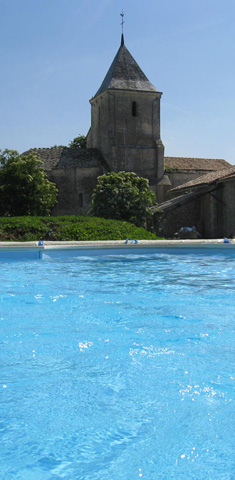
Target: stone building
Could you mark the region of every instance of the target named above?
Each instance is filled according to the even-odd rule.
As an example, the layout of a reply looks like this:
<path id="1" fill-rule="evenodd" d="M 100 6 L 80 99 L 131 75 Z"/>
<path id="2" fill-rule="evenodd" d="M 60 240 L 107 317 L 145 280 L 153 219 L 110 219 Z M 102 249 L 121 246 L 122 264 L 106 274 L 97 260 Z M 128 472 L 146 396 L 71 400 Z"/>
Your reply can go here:
<path id="1" fill-rule="evenodd" d="M 50 181 L 54 182 L 58 188 L 58 202 L 51 213 L 54 215 L 86 215 L 91 203 L 91 195 L 97 183 L 97 177 L 109 172 L 109 167 L 103 157 L 99 150 L 89 148 L 85 149 L 79 148 L 56 147 L 48 148 L 31 149 L 23 154 L 36 153 L 42 162 L 44 168 Z"/>
<path id="2" fill-rule="evenodd" d="M 218 171 L 214 171 L 190 181 L 173 189 L 171 193 L 173 198 L 161 204 L 157 208 L 153 208 L 155 212 L 154 216 L 155 230 L 160 235 L 170 238 L 183 227 L 188 226 L 195 226 L 196 230 L 205 238 L 235 237 L 235 166 L 231 166 Z"/>
<path id="3" fill-rule="evenodd" d="M 25 153 L 35 152 L 40 157 L 50 180 L 55 182 L 59 190 L 59 196 L 58 203 L 52 213 L 56 215 L 74 214 L 79 215 L 87 214 L 91 201 L 91 196 L 97 182 L 97 177 L 110 171 L 131 171 L 149 180 L 150 187 L 156 195 L 158 202 L 163 202 L 173 193 L 168 193 L 175 187 L 204 174 L 213 171 L 217 171 L 230 165 L 224 160 L 171 157 L 164 157 L 164 149 L 160 133 L 160 101 L 162 93 L 157 90 L 149 81 L 124 44 L 124 38 L 122 34 L 120 47 L 99 89 L 90 101 L 91 107 L 91 127 L 87 136 L 87 149 L 60 147 L 32 149 Z"/>
<path id="4" fill-rule="evenodd" d="M 161 93 L 149 81 L 124 44 L 124 38 L 122 34 L 121 45 L 100 87 L 94 97 L 90 100 L 91 106 L 91 128 L 88 134 L 87 145 L 99 149 L 102 153 L 112 171 L 134 171 L 137 175 L 148 178 L 152 189 L 156 192 L 157 183 L 161 180 L 164 172 L 164 148 L 160 136 L 160 105 Z"/>

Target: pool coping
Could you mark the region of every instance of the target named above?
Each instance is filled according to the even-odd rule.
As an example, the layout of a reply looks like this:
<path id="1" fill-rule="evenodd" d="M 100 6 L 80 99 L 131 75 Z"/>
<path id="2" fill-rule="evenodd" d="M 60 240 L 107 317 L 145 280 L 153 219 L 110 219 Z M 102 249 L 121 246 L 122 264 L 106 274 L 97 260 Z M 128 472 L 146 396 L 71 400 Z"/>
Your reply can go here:
<path id="1" fill-rule="evenodd" d="M 231 239 L 229 243 L 225 243 L 223 239 L 176 240 L 138 240 L 138 244 L 132 243 L 130 239 L 127 244 L 125 240 L 101 241 L 44 241 L 43 245 L 39 245 L 38 241 L 22 242 L 0 242 L 0 251 L 33 251 L 42 252 L 48 250 L 52 250 L 99 249 L 111 249 L 117 247 L 124 250 L 129 249 L 137 250 L 143 248 L 179 248 L 208 248 L 235 249 L 235 239 Z"/>

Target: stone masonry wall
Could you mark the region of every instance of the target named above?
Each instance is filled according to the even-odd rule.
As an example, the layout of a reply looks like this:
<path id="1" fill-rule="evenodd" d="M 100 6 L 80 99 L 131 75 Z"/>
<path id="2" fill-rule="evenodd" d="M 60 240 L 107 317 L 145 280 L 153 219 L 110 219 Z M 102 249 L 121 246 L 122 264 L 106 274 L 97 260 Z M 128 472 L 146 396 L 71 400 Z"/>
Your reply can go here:
<path id="1" fill-rule="evenodd" d="M 201 233 L 202 228 L 201 217 L 201 205 L 200 198 L 197 198 L 185 204 L 180 205 L 176 205 L 175 207 L 168 210 L 161 211 L 154 214 L 154 228 L 157 235 L 162 236 L 166 238 L 173 238 L 175 233 L 179 231 L 181 227 L 189 226 L 190 227 L 195 226 L 198 232 Z"/>
<path id="2" fill-rule="evenodd" d="M 164 148 L 160 141 L 160 94 L 150 92 L 114 91 L 108 91 L 91 101 L 92 107 L 92 113 L 91 130 L 89 134 L 89 147 L 100 149 L 111 170 L 118 171 L 122 170 L 129 171 L 134 171 L 138 174 L 150 179 L 156 183 L 156 178 L 160 179 L 163 174 L 164 152 Z M 135 112 L 133 112 L 133 102 L 135 102 Z"/>
<path id="3" fill-rule="evenodd" d="M 52 215 L 86 215 L 91 205 L 91 196 L 97 184 L 97 177 L 105 173 L 102 168 L 96 167 L 98 168 L 78 168 L 56 169 L 48 173 L 49 180 L 55 182 L 59 190 L 58 202 L 52 211 Z"/>

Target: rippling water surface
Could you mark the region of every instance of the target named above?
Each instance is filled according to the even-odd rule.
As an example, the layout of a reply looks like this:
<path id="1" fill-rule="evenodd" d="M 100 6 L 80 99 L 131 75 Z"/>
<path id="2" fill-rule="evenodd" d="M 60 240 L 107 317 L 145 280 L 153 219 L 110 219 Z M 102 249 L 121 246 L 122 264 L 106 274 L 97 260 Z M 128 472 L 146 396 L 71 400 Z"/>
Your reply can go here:
<path id="1" fill-rule="evenodd" d="M 169 480 L 235 480 L 235 427 L 234 398 L 235 372 L 234 349 L 235 343 L 234 326 L 235 256 L 197 254 L 191 255 L 166 254 L 78 258 L 10 263 L 1 262 L 0 313 L 0 378 L 0 480 Z"/>

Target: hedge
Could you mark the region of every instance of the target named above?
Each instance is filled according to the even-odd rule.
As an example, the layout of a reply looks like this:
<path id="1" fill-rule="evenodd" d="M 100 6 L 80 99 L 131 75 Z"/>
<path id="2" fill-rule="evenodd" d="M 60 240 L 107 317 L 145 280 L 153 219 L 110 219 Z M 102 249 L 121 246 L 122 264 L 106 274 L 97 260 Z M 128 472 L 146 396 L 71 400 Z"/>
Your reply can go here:
<path id="1" fill-rule="evenodd" d="M 135 239 L 151 239 L 155 240 L 159 238 L 155 234 L 148 231 L 143 228 L 140 228 L 126 221 L 110 220 L 96 217 L 74 216 L 48 217 L 34 217 L 27 216 L 23 217 L 0 217 L 0 241 L 36 241 L 40 239 L 56 241 L 86 241 L 91 240 L 95 241 L 100 240 L 119 240 L 128 238 Z"/>

